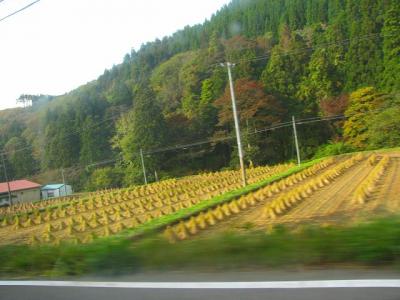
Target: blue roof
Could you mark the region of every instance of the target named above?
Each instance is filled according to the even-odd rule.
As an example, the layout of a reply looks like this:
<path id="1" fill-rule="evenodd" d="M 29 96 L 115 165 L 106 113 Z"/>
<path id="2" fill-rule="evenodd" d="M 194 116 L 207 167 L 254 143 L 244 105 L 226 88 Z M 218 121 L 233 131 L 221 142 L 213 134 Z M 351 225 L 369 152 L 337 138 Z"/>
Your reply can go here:
<path id="1" fill-rule="evenodd" d="M 54 190 L 62 188 L 65 185 L 63 184 L 49 184 L 44 186 L 43 185 L 42 190 Z"/>

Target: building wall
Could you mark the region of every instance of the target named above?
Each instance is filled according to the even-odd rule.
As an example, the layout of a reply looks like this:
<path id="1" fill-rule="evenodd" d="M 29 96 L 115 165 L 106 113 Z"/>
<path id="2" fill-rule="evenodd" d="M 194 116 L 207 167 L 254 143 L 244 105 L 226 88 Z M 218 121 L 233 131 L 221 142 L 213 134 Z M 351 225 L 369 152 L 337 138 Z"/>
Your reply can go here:
<path id="1" fill-rule="evenodd" d="M 43 190 L 42 193 L 42 200 L 45 200 L 54 198 L 59 197 L 59 193 L 57 189 L 53 189 L 55 190 Z"/>
<path id="2" fill-rule="evenodd" d="M 66 188 L 62 187 L 59 189 L 47 190 L 43 190 L 42 193 L 42 198 L 43 200 L 60 197 L 71 195 L 73 193 L 72 188 L 70 185 L 66 185 Z M 49 196 L 49 192 L 54 194 L 52 195 L 54 196 Z"/>
<path id="3" fill-rule="evenodd" d="M 8 193 L 2 193 L 4 194 L 0 194 L 0 207 L 5 206 L 3 205 L 7 205 L 9 204 L 8 197 Z"/>
<path id="4" fill-rule="evenodd" d="M 72 188 L 70 185 L 66 185 L 64 190 L 64 187 L 60 188 L 59 195 L 62 196 L 67 196 L 72 194 L 73 193 Z"/>
<path id="5" fill-rule="evenodd" d="M 12 193 L 13 199 L 12 197 L 13 203 L 13 204 L 18 203 L 23 203 L 35 201 L 40 200 L 40 188 L 35 188 L 37 189 L 32 189 L 19 191 L 13 192 Z"/>

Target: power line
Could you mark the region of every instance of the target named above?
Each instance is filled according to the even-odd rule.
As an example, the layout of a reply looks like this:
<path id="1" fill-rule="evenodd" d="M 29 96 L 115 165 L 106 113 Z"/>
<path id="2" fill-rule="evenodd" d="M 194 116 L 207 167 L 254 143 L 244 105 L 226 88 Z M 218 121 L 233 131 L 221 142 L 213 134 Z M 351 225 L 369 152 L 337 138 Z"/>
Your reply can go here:
<path id="1" fill-rule="evenodd" d="M 188 148 L 201 145 L 214 143 L 228 140 L 235 139 L 234 135 L 224 137 L 204 140 L 190 143 L 186 144 L 180 144 L 162 148 L 155 149 L 151 149 L 145 152 L 146 155 L 164 152 L 182 149 Z M 349 118 L 355 115 L 362 114 L 368 114 L 373 113 L 387 109 L 385 108 L 381 108 L 366 112 L 356 113 L 344 115 L 344 114 L 330 116 L 324 117 L 313 117 L 300 119 L 296 120 L 296 124 L 300 125 L 318 122 L 330 121 Z M 292 121 L 286 121 L 288 122 L 277 123 L 272 126 L 260 129 L 257 129 L 253 132 L 243 134 L 246 136 L 274 130 L 286 127 L 292 127 Z"/>
<path id="2" fill-rule="evenodd" d="M 189 144 L 177 145 L 172 146 L 163 148 L 155 149 L 151 149 L 143 154 L 147 155 L 170 151 L 175 150 L 185 149 L 196 146 L 201 145 L 219 142 L 219 141 L 232 140 L 237 138 L 233 135 L 228 136 L 200 141 L 194 142 Z M 349 118 L 361 114 L 368 114 L 373 113 L 379 111 L 385 110 L 387 108 L 382 108 L 364 112 L 358 112 L 351 114 L 346 115 L 342 114 L 324 117 L 313 117 L 300 119 L 296 121 L 296 125 L 309 124 L 309 123 L 322 122 L 332 121 L 336 120 Z M 107 164 L 116 162 L 121 159 L 121 154 L 117 154 L 118 158 L 110 158 L 103 160 L 98 161 L 85 165 L 76 165 L 68 167 L 67 169 L 86 169 Z M 260 129 L 257 129 L 253 132 L 247 133 L 243 135 L 248 136 L 278 129 L 292 126 L 292 121 L 286 122 L 278 123 L 272 126 Z M 135 153 L 139 158 L 140 154 Z"/>
<path id="3" fill-rule="evenodd" d="M 393 36 L 391 34 L 387 35 L 383 35 L 382 33 L 375 33 L 371 34 L 360 36 L 356 38 L 351 38 L 340 40 L 335 42 L 322 44 L 314 46 L 307 47 L 286 51 L 283 53 L 279 53 L 274 55 L 281 56 L 287 56 L 292 54 L 296 54 L 309 51 L 311 50 L 322 49 L 329 47 L 345 44 L 355 40 L 360 40 L 367 39 L 379 36 L 385 37 L 389 36 Z M 266 53 L 266 54 L 252 58 L 247 59 L 243 59 L 235 61 L 234 63 L 238 64 L 246 62 L 256 61 L 263 60 L 270 58 L 272 54 L 272 50 L 271 50 Z M 216 63 L 211 65 L 212 66 L 219 66 L 220 62 Z"/>
<path id="4" fill-rule="evenodd" d="M 210 144 L 224 141 L 228 140 L 235 139 L 235 135 L 230 135 L 225 137 L 215 138 L 211 138 L 203 140 L 194 141 L 186 144 L 180 144 L 172 145 L 160 148 L 150 149 L 143 152 L 144 155 L 148 155 L 152 154 L 183 149 L 206 144 Z M 348 114 L 346 115 L 342 114 L 323 117 L 318 116 L 299 119 L 296 120 L 296 124 L 300 125 L 312 123 L 317 122 L 334 120 L 350 118 L 350 117 L 361 114 L 369 114 L 382 111 L 388 108 L 384 107 L 366 112 L 356 112 L 352 114 Z M 282 128 L 292 126 L 292 121 L 288 121 L 284 122 L 276 123 L 268 127 L 259 129 L 255 129 L 254 132 L 246 133 L 243 135 L 252 135 L 264 132 L 271 131 Z M 6 154 L 19 152 L 33 147 L 33 145 L 29 145 L 18 149 L 0 153 L 1 154 Z M 94 166 L 98 163 L 107 163 L 112 161 L 107 160 L 105 161 L 95 162 L 86 166 Z M 90 128 L 96 127 L 103 123 L 110 118 L 108 118 L 94 125 Z M 67 137 L 75 132 L 71 132 L 65 136 Z M 83 127 L 82 129 L 76 132 L 82 131 Z M 113 125 L 112 122 L 109 126 Z"/>
<path id="5" fill-rule="evenodd" d="M 300 48 L 289 51 L 282 53 L 276 54 L 279 56 L 287 56 L 291 54 L 296 54 L 309 51 L 311 50 L 322 49 L 335 46 L 346 44 L 350 42 L 355 40 L 358 41 L 362 40 L 367 39 L 381 35 L 381 33 L 373 33 L 375 34 L 370 34 L 362 36 L 360 36 L 357 38 L 350 38 L 342 40 L 335 42 L 322 44 L 314 46 Z M 244 62 L 262 60 L 271 57 L 272 51 L 269 51 L 268 54 L 261 56 L 256 57 L 249 59 L 238 60 L 236 63 L 240 63 Z"/>
<path id="6" fill-rule="evenodd" d="M 0 22 L 3 21 L 8 18 L 19 13 L 28 8 L 39 2 L 41 0 L 37 0 L 33 2 L 31 2 L 31 3 L 16 11 L 15 11 L 12 13 L 0 19 Z M 3 1 L 5 0 L 0 0 Z"/>
<path id="7" fill-rule="evenodd" d="M 223 141 L 235 139 L 235 135 L 229 135 L 231 136 L 226 136 L 224 137 L 204 140 L 186 144 L 181 144 L 162 148 L 154 149 L 149 150 L 144 153 L 146 155 L 164 152 L 182 149 L 188 148 L 201 145 L 215 143 Z M 251 135 L 252 135 L 268 131 L 272 131 L 278 129 L 292 126 L 292 121 L 288 122 L 278 123 L 272 126 L 260 129 L 256 129 L 254 132 L 242 134 L 246 136 Z"/>
<path id="8" fill-rule="evenodd" d="M 104 119 L 98 122 L 97 122 L 91 126 L 87 127 L 82 127 L 79 129 L 72 130 L 68 132 L 67 133 L 64 138 L 66 138 L 76 134 L 80 134 L 81 133 L 85 130 L 92 129 L 97 127 L 111 120 L 115 120 L 118 116 L 117 114 L 113 114 L 112 116 Z M 25 150 L 30 148 L 34 146 L 33 145 L 29 145 L 24 147 L 16 149 L 16 150 L 7 151 L 0 152 L 0 154 L 6 154 L 13 153 Z M 108 128 L 112 126 L 110 125 L 114 125 L 114 123 L 110 123 L 104 128 Z M 123 114 L 122 113 L 121 111 L 119 116 Z"/>
<path id="9" fill-rule="evenodd" d="M 170 151 L 185 149 L 201 145 L 208 144 L 216 143 L 222 141 L 231 140 L 236 139 L 234 135 L 224 137 L 204 140 L 186 144 L 182 144 L 161 148 L 155 149 L 151 149 L 143 153 L 144 155 L 148 155 Z M 346 116 L 342 114 L 341 115 L 337 115 L 325 117 L 308 118 L 300 119 L 296 121 L 296 125 L 307 124 L 317 122 L 323 122 L 336 120 L 348 118 L 359 113 L 357 113 L 350 115 Z M 276 125 L 260 129 L 257 129 L 253 132 L 247 133 L 243 135 L 248 136 L 278 129 L 292 126 L 292 121 L 275 124 Z M 90 167 L 102 165 L 118 161 L 118 159 L 107 159 L 87 165 L 86 167 Z M 383 109 L 379 109 L 367 112 L 363 113 L 370 113 L 378 111 Z M 136 155 L 139 157 L 139 154 Z"/>
<path id="10" fill-rule="evenodd" d="M 370 34 L 359 37 L 355 39 L 354 38 L 350 39 L 345 39 L 338 42 L 328 43 L 312 47 L 306 47 L 278 54 L 278 56 L 287 56 L 287 55 L 299 53 L 311 50 L 316 49 L 334 46 L 347 43 L 353 40 L 360 40 L 377 36 L 381 35 L 380 33 L 373 33 L 375 34 Z M 266 59 L 271 56 L 272 51 L 269 51 L 266 55 L 255 57 L 251 59 L 238 60 L 236 63 L 241 63 L 250 61 L 254 61 Z M 115 116 L 104 119 L 96 124 L 86 129 L 94 128 L 112 119 L 115 119 Z M 70 131 L 67 136 L 73 135 L 75 133 L 79 133 L 84 129 L 79 129 L 74 131 Z M 165 148 L 169 150 L 173 150 L 176 148 L 173 146 Z M 220 66 L 220 62 L 212 65 L 213 66 L 217 65 Z M 41 0 L 38 0 L 30 4 L 32 5 Z M 203 144 L 208 142 L 200 142 Z M 391 36 L 389 35 L 382 35 L 383 36 Z M 30 147 L 25 147 L 23 150 Z M 2 152 L 6 155 L 8 153 Z M 151 98 L 146 100 L 152 100 Z M 156 153 L 153 150 L 152 153 Z M 147 151 L 145 154 L 149 154 Z M 3 1 L 5 0 L 0 0 L 0 2 Z M 317 116 L 313 118 L 318 118 Z M 195 144 L 198 145 L 198 143 Z M 287 122 L 290 123 L 292 122 Z M 158 152 L 160 151 L 155 151 Z"/>
<path id="11" fill-rule="evenodd" d="M 190 147 L 204 144 L 227 140 L 233 137 L 225 137 L 223 138 L 200 141 L 182 145 L 170 146 L 163 148 L 147 151 L 146 150 L 145 154 L 150 154 L 167 151 Z M 313 47 L 307 47 L 290 51 L 284 53 L 278 54 L 279 56 L 284 55 L 288 55 L 292 53 L 299 53 L 310 50 L 343 44 L 351 41 L 353 39 L 346 39 L 341 41 L 333 43 L 328 43 L 321 45 Z M 115 119 L 115 115 L 110 117 L 102 120 L 91 126 L 87 128 L 83 128 L 75 130 L 68 132 L 67 137 L 74 134 L 78 134 L 84 130 L 91 129 L 97 127 L 106 122 L 110 120 Z M 262 129 L 255 132 L 262 132 L 276 129 L 284 127 L 288 124 L 291 126 L 292 122 L 291 121 L 284 123 L 280 123 L 273 127 L 266 129 Z M 242 60 L 238 60 L 237 63 L 260 60 L 270 57 L 271 51 L 268 54 L 250 59 Z M 13 152 L 13 153 L 25 150 L 32 147 L 32 145 L 28 146 L 11 151 L 6 152 L 2 152 L 2 154 L 7 154 Z M 319 117 L 313 117 L 311 118 L 298 120 L 297 124 L 307 124 L 302 121 L 310 120 L 309 124 L 313 120 L 319 120 Z M 356 40 L 368 38 L 375 36 L 381 35 L 379 32 L 378 33 L 361 36 Z M 0 21 L 20 11 L 25 9 L 41 0 L 37 0 L 18 11 L 0 20 Z M 5 0 L 0 0 L 1 2 Z"/>

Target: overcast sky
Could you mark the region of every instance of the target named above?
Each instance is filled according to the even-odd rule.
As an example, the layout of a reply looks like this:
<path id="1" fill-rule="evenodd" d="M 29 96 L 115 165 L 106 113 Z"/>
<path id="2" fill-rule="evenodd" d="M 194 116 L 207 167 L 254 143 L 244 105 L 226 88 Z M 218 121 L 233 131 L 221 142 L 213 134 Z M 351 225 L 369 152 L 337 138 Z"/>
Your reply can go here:
<path id="1" fill-rule="evenodd" d="M 43 94 L 60 95 L 96 78 L 113 65 L 122 62 L 123 56 L 133 48 L 138 49 L 142 43 L 169 35 L 185 26 L 201 23 L 230 0 L 42 0 L 29 8 L 5 20 L 0 23 L 0 109 L 16 106 L 16 100 L 20 94 Z M 0 19 L 34 1 L 32 0 L 0 0 Z"/>

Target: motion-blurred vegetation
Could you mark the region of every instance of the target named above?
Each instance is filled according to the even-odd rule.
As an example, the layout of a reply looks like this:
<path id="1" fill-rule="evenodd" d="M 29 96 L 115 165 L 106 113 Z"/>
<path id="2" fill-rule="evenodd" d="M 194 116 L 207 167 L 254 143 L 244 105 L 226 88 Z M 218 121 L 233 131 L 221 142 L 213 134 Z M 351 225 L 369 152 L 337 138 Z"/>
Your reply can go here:
<path id="1" fill-rule="evenodd" d="M 253 230 L 251 226 L 240 233 L 224 233 L 171 244 L 158 234 L 139 240 L 116 238 L 102 239 L 86 245 L 62 244 L 58 246 L 7 246 L 1 247 L 0 273 L 2 277 L 57 276 L 92 274 L 112 274 L 131 273 L 150 270 L 223 270 L 242 267 L 269 268 L 285 266 L 333 264 L 338 263 L 369 265 L 397 265 L 400 259 L 400 216 L 392 216 L 350 226 L 321 226 L 305 225 L 294 229 L 278 225 L 267 232 Z"/>

